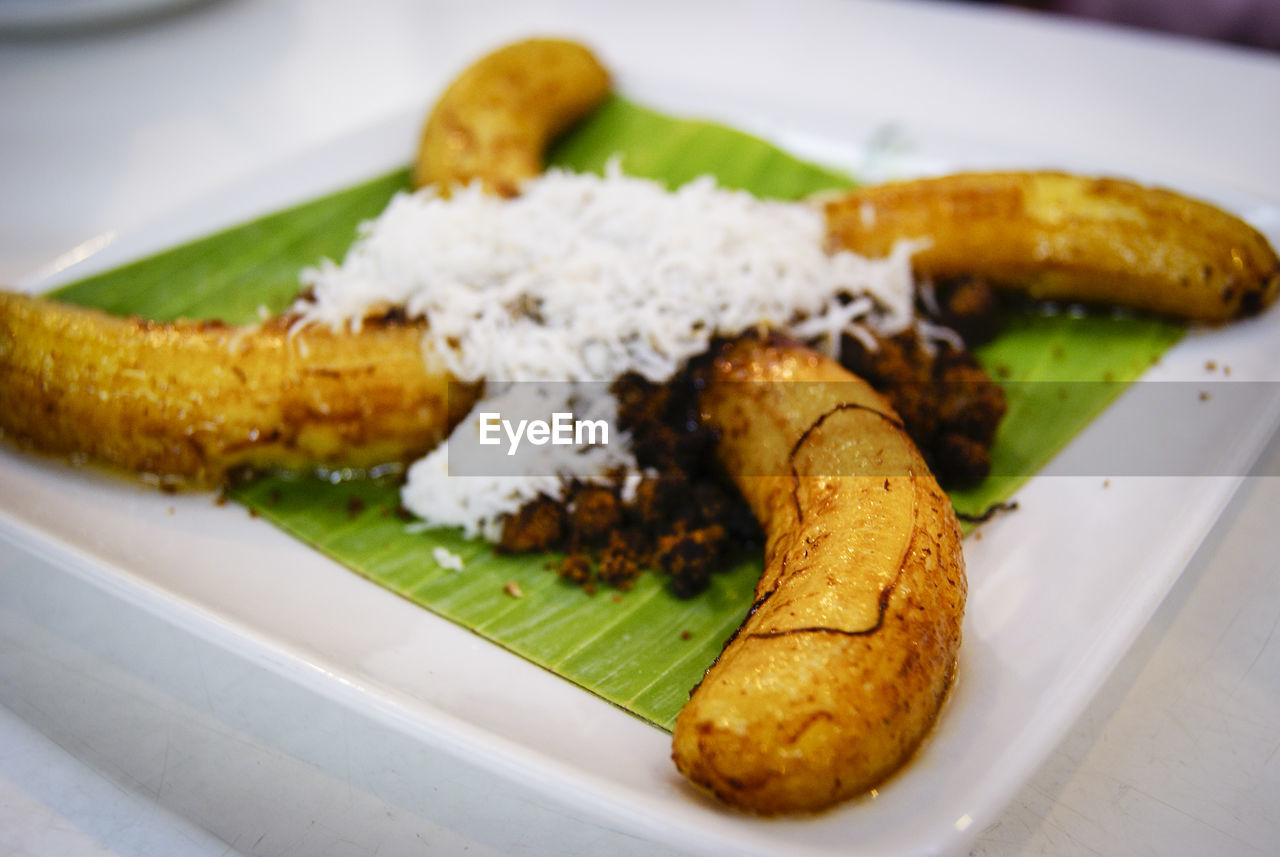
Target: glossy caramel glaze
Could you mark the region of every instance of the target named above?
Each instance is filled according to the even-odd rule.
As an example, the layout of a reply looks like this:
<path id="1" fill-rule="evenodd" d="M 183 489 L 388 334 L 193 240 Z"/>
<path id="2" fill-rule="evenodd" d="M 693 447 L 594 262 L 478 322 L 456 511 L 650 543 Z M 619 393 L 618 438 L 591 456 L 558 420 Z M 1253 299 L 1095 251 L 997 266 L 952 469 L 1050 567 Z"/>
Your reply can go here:
<path id="1" fill-rule="evenodd" d="M 207 322 L 160 323 L 116 316 L 34 297 L 0 291 L 0 429 L 7 438 L 45 452 L 84 459 L 152 477 L 166 484 L 208 487 L 236 468 L 365 468 L 417 458 L 438 443 L 473 400 L 468 388 L 452 384 L 446 371 L 430 369 L 422 348 L 422 327 L 393 321 L 371 321 L 357 334 L 312 327 L 291 333 L 288 317 L 245 328 Z"/>
<path id="2" fill-rule="evenodd" d="M 415 187 L 437 184 L 444 188 L 479 180 L 487 190 L 509 196 L 517 194 L 520 182 L 543 172 L 546 144 L 603 101 L 610 91 L 610 76 L 589 50 L 580 44 L 559 39 L 537 38 L 513 43 L 486 55 L 464 70 L 444 91 L 430 113 L 422 133 L 412 175 Z"/>
<path id="3" fill-rule="evenodd" d="M 761 814 L 819 810 L 867 791 L 892 774 L 911 756 L 930 729 L 949 688 L 960 642 L 966 585 L 958 524 L 951 506 L 887 404 L 869 386 L 825 357 L 785 341 L 747 338 L 727 346 L 711 363 L 702 400 L 704 419 L 720 433 L 719 458 L 754 510 L 766 534 L 765 567 L 749 614 L 679 714 L 673 736 L 673 757 L 680 771 L 730 804 Z"/>
<path id="4" fill-rule="evenodd" d="M 1218 323 L 1259 312 L 1273 302 L 1280 288 L 1280 260 L 1264 236 L 1241 219 L 1217 207 L 1179 193 L 1112 178 L 1097 178 L 1046 171 L 959 174 L 871 186 L 841 196 L 825 203 L 832 244 L 867 255 L 882 256 L 900 239 L 920 239 L 925 243 L 912 260 L 919 276 L 941 279 L 974 276 L 1037 299 L 1122 306 L 1190 320 Z"/>

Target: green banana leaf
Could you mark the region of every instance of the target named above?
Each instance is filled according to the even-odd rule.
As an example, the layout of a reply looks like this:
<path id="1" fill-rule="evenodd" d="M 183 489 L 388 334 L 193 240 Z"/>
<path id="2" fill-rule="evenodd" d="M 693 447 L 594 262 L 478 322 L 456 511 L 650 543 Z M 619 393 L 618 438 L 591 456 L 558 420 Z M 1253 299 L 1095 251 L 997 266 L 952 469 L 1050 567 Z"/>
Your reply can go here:
<path id="1" fill-rule="evenodd" d="M 471 630 L 660 727 L 669 729 L 690 691 L 745 614 L 761 564 L 754 558 L 714 575 L 709 591 L 686 601 L 673 595 L 658 574 L 644 574 L 632 590 L 588 592 L 562 581 L 548 568 L 555 556 L 497 556 L 486 543 L 466 540 L 456 530 L 415 528 L 399 514 L 398 486 L 389 479 L 330 480 L 303 474 L 267 475 L 229 490 L 230 496 L 281 528 L 376 583 Z M 378 214 L 393 194 L 409 186 L 406 168 L 64 287 L 57 294 L 68 301 L 158 319 L 217 318 L 236 323 L 256 320 L 260 308 L 285 309 L 297 291 L 299 270 L 325 257 L 341 259 L 361 222 Z M 1010 409 L 993 451 L 995 475 L 976 489 L 952 494 L 958 510 L 972 515 L 1007 499 L 1183 333 L 1179 325 L 1129 317 L 1014 314 L 997 340 L 979 350 L 979 357 L 996 377 L 1009 380 Z M 719 124 L 668 117 L 614 96 L 548 153 L 552 165 L 599 172 L 615 156 L 625 171 L 675 185 L 711 173 L 724 185 L 771 198 L 796 199 L 817 191 L 852 186 L 850 175 L 797 159 L 767 143 Z M 464 559 L 462 571 L 444 569 L 433 556 L 441 547 Z M 1072 396 L 1051 380 L 1099 381 L 1071 386 Z"/>

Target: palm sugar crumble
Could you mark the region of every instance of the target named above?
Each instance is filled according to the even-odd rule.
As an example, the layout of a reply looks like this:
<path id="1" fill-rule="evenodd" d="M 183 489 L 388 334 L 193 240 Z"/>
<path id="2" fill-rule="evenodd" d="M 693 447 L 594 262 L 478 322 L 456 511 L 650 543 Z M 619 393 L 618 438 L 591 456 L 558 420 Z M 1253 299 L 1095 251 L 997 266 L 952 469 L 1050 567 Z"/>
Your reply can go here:
<path id="1" fill-rule="evenodd" d="M 504 521 L 497 549 L 505 553 L 556 552 L 563 556 L 552 565 L 561 578 L 594 593 L 598 584 L 627 591 L 647 568 L 663 574 L 677 597 L 692 597 L 707 588 L 713 573 L 762 546 L 762 533 L 744 499 L 715 464 L 716 434 L 702 425 L 698 412 L 699 364 L 698 359 L 666 384 L 655 384 L 635 375 L 626 375 L 613 384 L 621 427 L 631 434 L 636 460 L 646 475 L 627 498 L 619 485 L 573 484 L 560 502 L 544 497 L 530 502 Z M 972 485 L 984 479 L 990 469 L 990 447 L 1006 407 L 1004 393 L 967 349 L 943 340 L 926 340 L 913 330 L 893 337 L 876 339 L 873 346 L 847 335 L 842 342 L 841 363 L 886 396 L 944 487 Z M 998 325 L 998 305 L 991 289 L 979 281 L 940 283 L 921 313 L 976 342 L 990 338 Z"/>
<path id="2" fill-rule="evenodd" d="M 705 589 L 714 571 L 762 543 L 759 527 L 742 497 L 717 470 L 714 456 L 715 434 L 701 425 L 696 408 L 696 381 L 688 370 L 666 384 L 653 384 L 636 375 L 626 375 L 612 385 L 619 407 L 619 425 L 631 435 L 637 463 L 646 475 L 625 499 L 621 487 L 582 483 L 571 485 L 563 502 L 540 497 L 505 519 L 497 549 L 510 554 L 550 550 L 564 555 L 554 566 L 561 578 L 592 591 L 599 584 L 622 590 L 630 589 L 641 572 L 651 568 L 664 574 L 674 594 L 687 598 Z"/>

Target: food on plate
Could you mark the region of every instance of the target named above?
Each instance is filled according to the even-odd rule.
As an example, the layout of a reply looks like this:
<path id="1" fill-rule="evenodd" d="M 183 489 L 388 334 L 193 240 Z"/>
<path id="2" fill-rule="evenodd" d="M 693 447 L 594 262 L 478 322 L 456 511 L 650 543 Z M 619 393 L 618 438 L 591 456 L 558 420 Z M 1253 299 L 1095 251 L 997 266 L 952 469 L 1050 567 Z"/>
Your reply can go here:
<path id="1" fill-rule="evenodd" d="M 237 468 L 369 468 L 413 459 L 436 445 L 469 402 L 469 389 L 451 381 L 423 349 L 421 325 L 390 318 L 367 321 L 358 337 L 316 326 L 294 331 L 287 316 L 244 329 L 212 322 L 159 323 L 117 316 L 37 297 L 0 291 L 0 428 L 7 437 L 45 452 L 88 459 L 144 475 L 166 486 L 215 486 Z"/>
<path id="2" fill-rule="evenodd" d="M 580 579 L 591 560 L 560 540 L 568 522 L 622 581 L 637 559 L 682 565 L 681 587 L 705 580 L 707 564 L 741 533 L 729 495 L 717 494 L 726 514 L 646 518 L 629 531 L 620 521 L 699 488 L 660 460 L 683 442 L 705 457 L 711 430 L 718 472 L 732 480 L 763 534 L 766 561 L 753 607 L 676 720 L 672 755 L 681 772 L 735 806 L 765 814 L 819 810 L 877 785 L 914 753 L 937 715 L 953 676 L 965 599 L 965 572 L 956 515 L 930 468 L 959 455 L 955 478 L 979 478 L 1004 402 L 949 324 L 984 327 L 985 280 L 1047 298 L 1110 298 L 1144 309 L 1215 320 L 1257 310 L 1275 297 L 1275 260 L 1231 217 L 1137 186 L 1052 174 L 1006 174 L 985 183 L 970 177 L 859 190 L 825 202 L 769 203 L 700 179 L 675 190 L 624 175 L 615 161 L 599 176 L 542 170 L 546 142 L 608 95 L 609 76 L 588 50 L 570 42 L 531 39 L 485 56 L 447 88 L 424 127 L 413 183 L 368 224 L 341 263 L 324 261 L 304 273 L 300 297 L 287 315 L 250 327 L 121 319 L 14 294 L 0 297 L 0 428 L 40 449 L 101 460 L 169 482 L 214 483 L 236 468 L 363 467 L 411 459 L 401 497 L 405 508 L 430 524 L 455 526 L 508 550 L 571 549 L 560 574 Z M 459 444 L 486 438 L 487 418 L 529 402 L 633 430 L 638 448 L 598 441 L 510 474 L 486 459 L 463 480 Z M 704 431 L 671 440 L 666 417 L 685 424 L 690 401 Z M 1171 212 L 1184 212 L 1215 235 L 1204 244 Z M 674 395 L 675 407 L 646 436 L 641 424 Z M 916 294 L 913 268 L 934 287 L 929 301 Z M 1219 239 L 1233 247 L 1222 260 L 1210 244 Z M 920 303 L 946 305 L 930 321 Z M 642 457 L 656 436 L 657 459 Z"/>
<path id="3" fill-rule="evenodd" d="M 749 614 L 678 715 L 673 736 L 673 759 L 682 772 L 732 805 L 763 813 L 819 810 L 875 787 L 909 757 L 929 730 L 949 688 L 960 643 L 966 588 L 960 533 L 954 510 L 887 402 L 867 384 L 813 350 L 779 339 L 746 337 L 716 350 L 708 366 L 701 402 L 704 418 L 720 435 L 718 457 L 761 522 L 766 535 L 765 564 Z"/>
<path id="4" fill-rule="evenodd" d="M 1096 178 L 1051 171 L 966 173 L 896 182 L 862 188 L 826 203 L 826 211 L 834 244 L 869 255 L 879 255 L 904 238 L 927 239 L 913 260 L 920 277 L 943 279 L 966 275 L 981 277 L 996 286 L 1021 291 L 1038 300 L 1102 303 L 1217 324 L 1256 313 L 1273 302 L 1280 287 L 1280 261 L 1264 236 L 1242 220 L 1210 204 L 1171 191 L 1114 178 Z"/>
<path id="5" fill-rule="evenodd" d="M 507 195 L 515 194 L 520 182 L 542 172 L 546 144 L 602 101 L 610 92 L 609 74 L 589 50 L 570 40 L 536 38 L 509 44 L 480 59 L 459 75 L 436 101 L 422 132 L 412 174 L 414 186 L 466 184 L 478 180 L 492 191 Z"/>

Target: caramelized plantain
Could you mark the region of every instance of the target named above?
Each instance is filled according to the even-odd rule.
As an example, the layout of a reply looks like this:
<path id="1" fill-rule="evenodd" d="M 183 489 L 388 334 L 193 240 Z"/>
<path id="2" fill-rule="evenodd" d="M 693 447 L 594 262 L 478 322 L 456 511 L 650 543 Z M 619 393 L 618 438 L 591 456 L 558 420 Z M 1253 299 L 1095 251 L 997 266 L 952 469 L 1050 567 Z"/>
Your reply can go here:
<path id="1" fill-rule="evenodd" d="M 364 468 L 416 458 L 438 443 L 472 403 L 468 389 L 451 383 L 446 371 L 431 369 L 422 349 L 422 326 L 387 320 L 367 323 L 359 335 L 313 327 L 291 333 L 288 317 L 245 328 L 207 322 L 159 323 L 120 317 L 31 296 L 0 292 L 0 430 L 9 438 L 46 452 L 83 458 L 154 477 L 163 483 L 196 487 L 214 485 L 235 468 Z"/>
<path id="2" fill-rule="evenodd" d="M 981 277 L 1000 287 L 1023 291 L 1037 299 L 1116 305 L 1214 324 L 1258 312 L 1273 301 L 1280 287 L 1280 260 L 1263 235 L 1242 220 L 1210 204 L 1171 191 L 1111 178 L 1094 178 L 1057 172 L 1011 172 L 957 174 L 867 187 L 827 202 L 826 211 L 832 244 L 867 255 L 884 255 L 899 239 L 924 239 L 929 243 L 913 256 L 917 274 L 926 278 Z"/>
<path id="3" fill-rule="evenodd" d="M 673 758 L 680 771 L 730 804 L 762 814 L 820 810 L 874 787 L 907 761 L 929 731 L 950 686 L 960 642 L 966 583 L 958 523 L 951 505 L 887 403 L 870 386 L 829 359 L 788 341 L 748 338 L 729 345 L 709 366 L 701 402 L 704 420 L 720 434 L 718 457 L 762 524 L 766 536 L 765 567 L 749 614 L 678 715 L 673 736 Z"/>
<path id="4" fill-rule="evenodd" d="M 609 74 L 586 47 L 571 41 L 541 38 L 517 42 L 501 48 L 475 62 L 461 73 L 437 100 L 422 131 L 412 179 L 416 188 L 435 183 L 445 188 L 478 180 L 490 191 L 512 197 L 521 181 L 543 172 L 545 148 L 550 141 L 604 100 L 611 88 Z"/>

